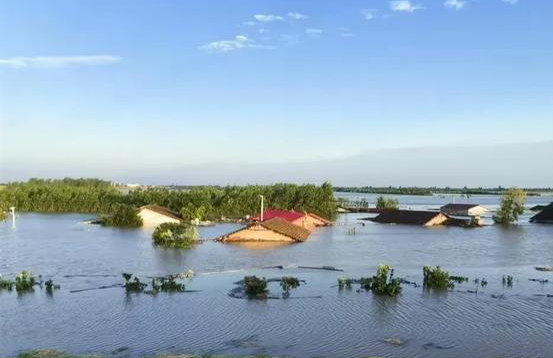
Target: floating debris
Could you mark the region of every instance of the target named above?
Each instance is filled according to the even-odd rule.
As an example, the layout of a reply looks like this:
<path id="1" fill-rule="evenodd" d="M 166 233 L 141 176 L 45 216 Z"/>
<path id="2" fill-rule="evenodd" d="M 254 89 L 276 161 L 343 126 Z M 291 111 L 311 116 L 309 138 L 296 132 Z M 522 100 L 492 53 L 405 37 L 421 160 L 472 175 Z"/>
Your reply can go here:
<path id="1" fill-rule="evenodd" d="M 498 299 L 504 299 L 506 298 L 505 294 L 493 294 L 492 293 L 491 298 Z"/>
<path id="2" fill-rule="evenodd" d="M 538 282 L 542 284 L 548 283 L 550 281 L 546 279 L 527 279 L 530 281 L 534 282 Z"/>
<path id="3" fill-rule="evenodd" d="M 390 337 L 392 338 L 387 338 L 383 340 L 386 344 L 387 343 L 394 345 L 400 346 L 405 344 L 406 342 L 402 339 L 398 337 Z"/>
<path id="4" fill-rule="evenodd" d="M 426 349 L 441 349 L 439 350 L 446 349 L 452 349 L 455 347 L 453 346 L 444 346 L 434 343 L 430 342 L 423 345 L 423 348 Z"/>
<path id="5" fill-rule="evenodd" d="M 545 272 L 553 272 L 553 267 L 549 266 L 544 266 L 542 267 L 535 267 L 535 270 Z"/>

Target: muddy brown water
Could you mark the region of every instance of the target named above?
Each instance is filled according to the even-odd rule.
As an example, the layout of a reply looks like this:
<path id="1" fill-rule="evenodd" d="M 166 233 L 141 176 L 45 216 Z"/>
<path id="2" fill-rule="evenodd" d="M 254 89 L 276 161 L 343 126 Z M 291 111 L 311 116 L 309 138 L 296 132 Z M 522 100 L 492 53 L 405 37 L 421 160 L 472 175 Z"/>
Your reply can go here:
<path id="1" fill-rule="evenodd" d="M 535 271 L 534 266 L 553 265 L 553 225 L 529 224 L 525 215 L 518 226 L 506 229 L 493 226 L 476 229 L 419 227 L 366 223 L 362 227 L 356 219 L 367 215 L 341 215 L 336 226 L 317 230 L 306 243 L 290 245 L 228 245 L 209 241 L 189 250 L 170 250 L 152 247 L 149 230 L 142 229 L 117 229 L 78 224 L 90 215 L 19 214 L 14 228 L 9 220 L 0 224 L 0 273 L 7 277 L 25 269 L 52 279 L 62 287 L 51 296 L 38 288 L 32 293 L 20 295 L 14 292 L 0 292 L 0 357 L 8 357 L 32 348 L 59 348 L 74 353 L 95 353 L 133 357 L 166 353 L 194 353 L 241 355 L 260 354 L 295 357 L 498 357 L 553 357 L 551 342 L 553 331 L 553 297 L 553 273 Z M 478 286 L 471 281 L 446 294 L 433 294 L 416 287 L 404 286 L 401 296 L 394 298 L 375 297 L 369 293 L 337 289 L 336 280 L 339 276 L 359 277 L 373 274 L 379 262 L 393 265 L 397 276 L 421 283 L 423 264 L 439 264 L 453 274 L 488 280 L 487 287 Z M 198 275 L 185 282 L 187 289 L 202 291 L 182 294 L 126 295 L 120 287 L 74 293 L 69 291 L 119 284 L 121 272 L 131 272 L 140 276 L 164 275 L 192 269 Z M 286 300 L 249 301 L 228 297 L 234 282 L 250 274 L 272 277 L 294 275 L 307 281 Z M 450 199 L 442 198 L 398 197 L 411 207 L 432 207 Z M 234 225 L 218 225 L 200 229 L 203 238 L 211 238 L 238 227 Z M 303 269 L 297 267 L 329 265 L 345 269 L 341 272 Z M 502 285 L 502 275 L 514 275 L 514 284 L 511 289 Z M 499 199 L 486 197 L 475 200 L 494 207 Z M 270 283 L 271 291 L 280 293 L 279 283 Z M 531 202 L 548 203 L 548 198 L 531 198 Z M 548 279 L 551 283 L 532 282 L 529 278 Z M 262 269 L 283 264 L 284 269 Z"/>

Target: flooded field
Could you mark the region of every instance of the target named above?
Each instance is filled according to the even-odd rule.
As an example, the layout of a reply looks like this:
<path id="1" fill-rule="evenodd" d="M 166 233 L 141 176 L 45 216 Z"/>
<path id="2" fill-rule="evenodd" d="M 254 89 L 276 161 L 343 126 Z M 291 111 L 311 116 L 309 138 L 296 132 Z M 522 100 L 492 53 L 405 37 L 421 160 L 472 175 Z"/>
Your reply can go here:
<path id="1" fill-rule="evenodd" d="M 363 227 L 357 219 L 368 215 L 340 215 L 336 226 L 318 229 L 305 243 L 288 245 L 233 245 L 207 241 L 190 250 L 169 250 L 152 247 L 150 230 L 126 230 L 79 224 L 90 215 L 51 215 L 29 213 L 19 215 L 14 229 L 10 220 L 0 223 L 0 274 L 9 276 L 25 269 L 52 279 L 62 287 L 51 296 L 39 289 L 25 295 L 4 291 L 0 292 L 0 357 L 8 357 L 32 348 L 60 348 L 72 353 L 96 353 L 116 356 L 127 355 L 134 357 L 164 353 L 193 353 L 239 355 L 262 354 L 293 357 L 476 357 L 552 357 L 553 301 L 553 272 L 536 272 L 535 266 L 553 265 L 553 225 L 528 224 L 529 213 L 521 218 L 521 224 L 510 228 L 491 226 L 474 229 L 437 227 L 432 228 L 366 223 Z M 339 276 L 357 277 L 373 275 L 380 262 L 393 266 L 397 276 L 422 284 L 422 265 L 440 265 L 452 274 L 466 276 L 472 280 L 445 294 L 430 294 L 421 288 L 404 285 L 402 294 L 395 298 L 376 297 L 369 293 L 338 289 L 335 284 Z M 121 287 L 72 293 L 69 291 L 122 283 L 121 272 L 130 272 L 143 277 L 182 272 L 193 269 L 197 276 L 185 282 L 186 288 L 201 292 L 149 295 L 127 295 Z M 228 297 L 234 282 L 250 274 L 271 278 L 291 274 L 307 281 L 293 292 L 290 299 L 251 301 Z M 400 204 L 413 208 L 433 208 L 449 202 L 449 198 L 399 196 Z M 209 239 L 239 227 L 233 223 L 200 229 L 202 238 Z M 493 208 L 498 204 L 498 197 L 474 197 L 469 200 Z M 323 266 L 343 268 L 344 272 L 303 269 L 297 266 Z M 502 275 L 514 275 L 513 288 L 504 287 Z M 552 197 L 530 197 L 529 203 L 548 203 Z M 343 194 L 357 200 L 364 197 L 372 203 L 373 195 Z M 473 278 L 485 278 L 489 283 L 485 288 L 472 282 Z M 269 288 L 281 292 L 277 284 L 270 284 Z M 263 268 L 282 264 L 284 269 Z M 546 284 L 528 279 L 546 279 Z"/>

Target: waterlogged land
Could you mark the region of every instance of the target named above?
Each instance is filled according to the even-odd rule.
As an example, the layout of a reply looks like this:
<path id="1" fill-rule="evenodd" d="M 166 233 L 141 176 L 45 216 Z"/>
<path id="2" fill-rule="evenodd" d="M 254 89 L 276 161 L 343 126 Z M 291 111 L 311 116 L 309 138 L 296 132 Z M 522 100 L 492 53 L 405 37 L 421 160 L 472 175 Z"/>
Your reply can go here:
<path id="1" fill-rule="evenodd" d="M 32 293 L 0 292 L 0 357 L 12 357 L 29 349 L 44 348 L 62 349 L 72 354 L 124 355 L 133 357 L 169 354 L 192 354 L 236 356 L 355 357 L 551 357 L 550 336 L 553 326 L 553 272 L 535 271 L 535 266 L 553 265 L 553 226 L 529 224 L 525 213 L 519 226 L 508 229 L 492 226 L 477 229 L 412 227 L 395 225 L 359 224 L 356 215 L 340 215 L 337 226 L 320 229 L 303 244 L 265 246 L 233 245 L 207 241 L 189 250 L 162 249 L 152 245 L 151 232 L 143 229 L 119 229 L 77 224 L 89 214 L 20 214 L 13 229 L 10 221 L 0 222 L 0 272 L 6 277 L 27 269 L 62 286 L 51 295 L 38 287 Z M 354 284 L 351 289 L 337 287 L 337 279 L 344 276 L 355 278 L 373 276 L 379 263 L 392 265 L 395 276 L 421 285 L 423 265 L 440 265 L 452 274 L 468 277 L 468 282 L 456 283 L 454 290 L 444 293 L 427 292 L 420 286 L 403 284 L 401 294 L 395 298 L 374 296 L 371 292 L 357 292 L 359 286 Z M 270 278 L 296 276 L 303 282 L 285 299 L 249 300 L 228 296 L 246 275 Z M 142 278 L 180 273 L 192 270 L 197 274 L 191 279 L 183 279 L 187 292 L 125 294 L 121 273 L 128 272 Z M 431 207 L 444 203 L 440 197 L 403 197 L 399 204 L 415 208 Z M 237 228 L 233 223 L 199 229 L 201 236 L 208 239 Z M 269 296 L 283 296 L 279 282 L 268 282 Z M 344 272 L 301 268 L 324 265 L 342 268 Z M 503 275 L 513 275 L 512 287 L 503 283 Z M 530 203 L 547 203 L 550 198 L 532 199 Z M 495 199 L 484 204 L 493 208 L 499 201 Z"/>

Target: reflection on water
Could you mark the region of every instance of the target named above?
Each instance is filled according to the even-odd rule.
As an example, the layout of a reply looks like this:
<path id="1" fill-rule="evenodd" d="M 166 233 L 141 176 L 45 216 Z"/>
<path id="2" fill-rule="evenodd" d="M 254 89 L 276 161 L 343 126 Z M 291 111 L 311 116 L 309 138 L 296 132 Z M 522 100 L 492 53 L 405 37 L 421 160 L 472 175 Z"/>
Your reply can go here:
<path id="1" fill-rule="evenodd" d="M 242 355 L 257 354 L 297 357 L 469 357 L 551 357 L 550 338 L 553 328 L 553 299 L 546 296 L 553 293 L 553 283 L 542 284 L 527 280 L 531 278 L 553 280 L 553 273 L 535 271 L 534 266 L 553 265 L 553 226 L 528 224 L 523 218 L 521 226 L 511 228 L 489 227 L 478 229 L 413 227 L 397 225 L 380 225 L 368 222 L 361 226 L 354 215 L 340 216 L 336 226 L 317 230 L 306 243 L 267 246 L 259 243 L 225 244 L 207 241 L 190 250 L 158 249 L 151 244 L 151 230 L 125 230 L 78 224 L 86 215 L 55 215 L 21 214 L 14 230 L 9 223 L 0 223 L 0 274 L 11 274 L 27 269 L 53 279 L 62 288 L 49 297 L 41 289 L 25 296 L 3 291 L 0 295 L 0 356 L 11 356 L 22 350 L 41 347 L 60 348 L 77 353 L 109 353 L 119 349 L 133 357 L 161 353 L 193 353 Z M 358 277 L 372 275 L 380 262 L 392 265 L 397 275 L 421 284 L 423 264 L 439 264 L 454 274 L 488 280 L 488 286 L 482 287 L 471 281 L 457 286 L 454 292 L 437 295 L 406 285 L 400 298 L 376 297 L 369 293 L 336 289 L 336 279 L 340 276 Z M 125 272 L 146 276 L 183 272 L 191 269 L 199 275 L 185 282 L 187 289 L 201 291 L 187 294 L 127 295 L 119 288 L 70 293 L 71 290 L 88 289 L 121 282 L 120 273 Z M 292 300 L 249 301 L 228 297 L 234 282 L 251 273 L 270 278 L 293 274 L 307 283 L 292 292 Z M 208 239 L 236 229 L 238 225 L 226 224 L 200 229 L 202 237 Z M 301 269 L 297 266 L 323 266 L 343 267 L 344 272 Z M 514 276 L 513 288 L 503 287 L 502 278 L 506 274 Z M 270 283 L 269 288 L 279 295 L 279 283 Z M 389 338 L 400 338 L 401 344 L 391 344 Z M 285 269 L 262 269 L 280 265 Z M 351 227 L 356 227 L 355 234 L 348 234 Z"/>

